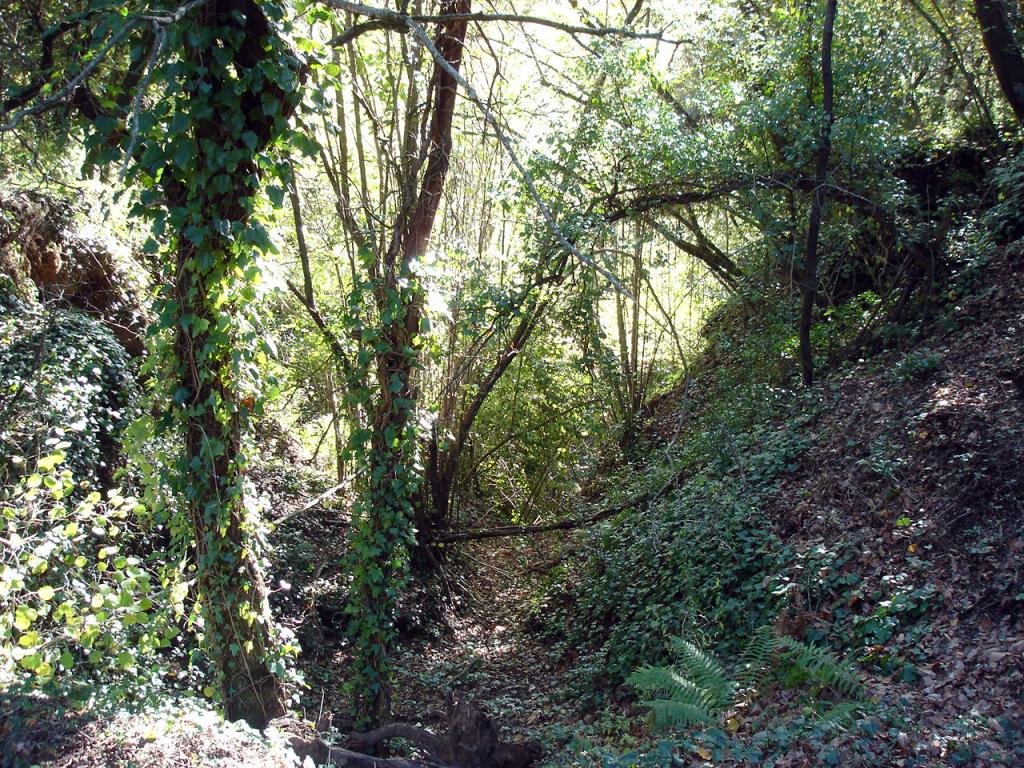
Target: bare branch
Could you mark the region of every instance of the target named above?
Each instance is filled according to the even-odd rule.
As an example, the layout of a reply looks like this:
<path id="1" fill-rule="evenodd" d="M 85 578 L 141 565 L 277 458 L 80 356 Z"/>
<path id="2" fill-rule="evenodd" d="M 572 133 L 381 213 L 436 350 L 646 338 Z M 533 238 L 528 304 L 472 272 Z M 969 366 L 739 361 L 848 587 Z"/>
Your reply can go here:
<path id="1" fill-rule="evenodd" d="M 443 14 L 403 14 L 392 10 L 344 0 L 322 0 L 330 7 L 377 19 L 383 23 L 376 28 L 396 28 L 400 25 L 409 29 L 409 23 L 423 24 L 462 21 L 484 23 L 498 22 L 535 25 L 555 29 L 571 35 L 582 35 L 594 37 L 618 37 L 641 40 L 651 40 L 672 45 L 685 45 L 693 42 L 688 40 L 666 38 L 663 31 L 637 31 L 622 27 L 572 25 L 541 17 L 520 14 L 475 12 Z M 356 34 L 370 30 L 364 29 Z"/>
<path id="2" fill-rule="evenodd" d="M 559 245 L 580 261 L 598 272 L 622 294 L 629 294 L 614 274 L 580 252 L 572 241 L 567 238 L 554 216 L 551 210 L 538 191 L 530 174 L 521 161 L 503 127 L 486 104 L 479 96 L 468 80 L 446 61 L 420 25 L 410 17 L 403 17 L 407 25 L 417 39 L 431 54 L 442 68 L 455 78 L 464 89 L 468 97 L 479 109 L 491 126 L 514 166 L 519 173 L 531 197 L 558 241 Z"/>

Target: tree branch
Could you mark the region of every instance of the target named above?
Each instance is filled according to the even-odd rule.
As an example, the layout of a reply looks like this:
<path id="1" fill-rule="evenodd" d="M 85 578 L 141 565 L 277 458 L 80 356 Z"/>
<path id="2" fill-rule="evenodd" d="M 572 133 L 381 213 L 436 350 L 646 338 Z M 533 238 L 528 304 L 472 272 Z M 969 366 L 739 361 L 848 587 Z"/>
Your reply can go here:
<path id="1" fill-rule="evenodd" d="M 589 526 L 610 518 L 624 511 L 647 501 L 652 501 L 659 495 L 652 491 L 626 503 L 596 513 L 586 517 L 563 520 L 555 523 L 527 526 L 502 526 L 486 529 L 480 529 L 456 532 L 438 537 L 436 542 L 445 544 L 494 538 L 536 534 L 564 530 L 571 530 Z"/>
<path id="2" fill-rule="evenodd" d="M 554 29 L 573 35 L 582 35 L 594 37 L 605 37 L 612 36 L 642 40 L 652 40 L 676 46 L 690 44 L 690 40 L 665 38 L 663 31 L 637 31 L 622 27 L 588 26 L 569 24 L 541 17 L 510 13 L 487 13 L 483 12 L 428 14 L 405 14 L 395 11 L 346 0 L 322 0 L 325 4 L 333 8 L 376 19 L 379 24 L 378 28 L 397 29 L 401 27 L 409 28 L 409 22 L 419 24 L 444 23 L 459 21 L 483 23 L 499 22 L 536 25 Z M 357 35 L 369 30 L 359 30 Z"/>
<path id="3" fill-rule="evenodd" d="M 210 1 L 208 0 L 192 0 L 171 13 L 146 13 L 129 16 L 107 41 L 63 88 L 55 94 L 17 111 L 7 123 L 0 125 L 0 134 L 15 129 L 25 118 L 43 113 L 71 100 L 92 74 L 107 58 L 112 50 L 137 26 L 147 24 L 157 29 L 179 21 L 192 10 Z M 57 36 L 73 27 L 85 17 L 75 17 L 75 24 L 65 22 L 54 28 L 54 34 L 44 37 L 43 59 L 52 61 L 52 45 Z M 36 96 L 45 84 L 45 80 L 29 87 L 28 100 L 23 93 L 4 102 L 2 112 L 7 113 L 12 108 L 20 106 Z"/>
<path id="4" fill-rule="evenodd" d="M 492 128 L 510 160 L 523 180 L 527 190 L 559 244 L 563 248 L 579 260 L 599 273 L 621 293 L 629 295 L 614 274 L 580 252 L 572 241 L 565 235 L 549 207 L 539 193 L 531 175 L 521 161 L 507 134 L 493 113 L 466 78 L 442 54 L 415 17 L 388 10 L 340 0 L 324 0 L 329 6 L 376 19 L 404 25 L 431 55 L 439 67 L 459 85 L 463 88 L 468 98 L 476 105 Z M 474 14 L 445 14 L 429 19 L 436 21 L 448 18 L 457 18 Z"/>

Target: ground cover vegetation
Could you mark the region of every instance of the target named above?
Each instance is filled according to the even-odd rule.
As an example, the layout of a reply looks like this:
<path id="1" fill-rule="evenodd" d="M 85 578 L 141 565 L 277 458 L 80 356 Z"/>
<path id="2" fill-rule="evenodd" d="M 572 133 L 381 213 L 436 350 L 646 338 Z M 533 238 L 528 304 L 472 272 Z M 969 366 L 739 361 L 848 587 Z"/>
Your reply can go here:
<path id="1" fill-rule="evenodd" d="M 7 765 L 340 765 L 344 766 L 1015 765 L 1024 760 L 1024 280 L 1024 7 L 1011 0 L 795 0 L 633 1 L 311 0 L 11 0 L 0 11 L 0 763 Z"/>

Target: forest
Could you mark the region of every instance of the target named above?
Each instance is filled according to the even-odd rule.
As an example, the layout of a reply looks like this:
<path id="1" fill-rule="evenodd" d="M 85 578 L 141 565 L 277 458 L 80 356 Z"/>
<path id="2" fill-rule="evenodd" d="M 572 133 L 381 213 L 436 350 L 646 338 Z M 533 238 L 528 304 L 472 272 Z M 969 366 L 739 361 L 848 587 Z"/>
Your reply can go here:
<path id="1" fill-rule="evenodd" d="M 675 766 L 1024 766 L 1024 2 L 1010 0 L 5 0 L 0 1 L 0 767 L 671 768 Z"/>

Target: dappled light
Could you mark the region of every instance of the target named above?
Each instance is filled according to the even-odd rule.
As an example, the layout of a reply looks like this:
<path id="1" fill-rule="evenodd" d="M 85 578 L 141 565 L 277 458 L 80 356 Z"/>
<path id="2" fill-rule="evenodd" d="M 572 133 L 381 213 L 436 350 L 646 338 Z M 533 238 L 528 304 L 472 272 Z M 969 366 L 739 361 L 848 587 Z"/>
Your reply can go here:
<path id="1" fill-rule="evenodd" d="M 0 767 L 607 768 L 1021 765 L 1024 754 L 1024 8 L 1010 0 L 126 0 L 4 0 L 0 9 Z"/>

